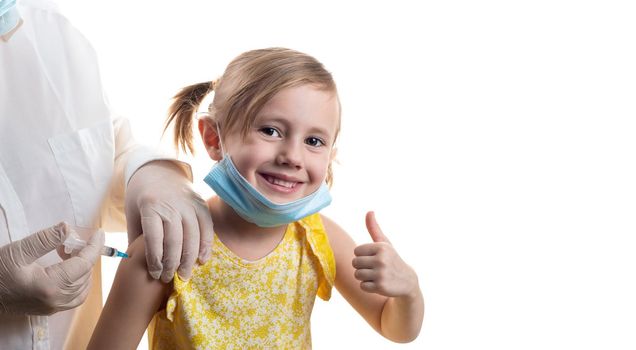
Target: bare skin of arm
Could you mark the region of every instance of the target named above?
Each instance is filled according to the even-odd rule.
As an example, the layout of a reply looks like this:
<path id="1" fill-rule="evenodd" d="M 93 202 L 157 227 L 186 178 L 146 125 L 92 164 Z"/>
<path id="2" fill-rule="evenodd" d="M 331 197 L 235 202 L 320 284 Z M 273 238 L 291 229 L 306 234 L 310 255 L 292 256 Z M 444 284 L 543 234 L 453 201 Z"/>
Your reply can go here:
<path id="1" fill-rule="evenodd" d="M 389 340 L 403 343 L 412 341 L 418 336 L 422 325 L 424 312 L 424 302 L 415 271 L 402 260 L 386 237 L 379 228 L 371 212 L 367 216 L 367 227 L 374 242 L 357 246 L 350 236 L 334 222 L 326 217 L 322 217 L 336 261 L 336 277 L 335 286 L 340 293 L 357 312 L 379 333 Z"/>
<path id="2" fill-rule="evenodd" d="M 155 313 L 163 306 L 172 289 L 172 284 L 165 284 L 150 277 L 146 263 L 144 240 L 140 235 L 129 247 L 128 252 L 130 258 L 121 260 L 107 300 L 89 344 L 88 349 L 136 349 L 147 327 Z"/>

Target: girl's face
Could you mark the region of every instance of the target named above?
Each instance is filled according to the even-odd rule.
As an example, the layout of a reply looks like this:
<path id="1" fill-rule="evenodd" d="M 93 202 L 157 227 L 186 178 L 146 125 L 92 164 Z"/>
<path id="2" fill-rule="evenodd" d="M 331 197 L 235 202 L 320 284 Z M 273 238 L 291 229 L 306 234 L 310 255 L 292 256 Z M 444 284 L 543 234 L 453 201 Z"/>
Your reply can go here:
<path id="1" fill-rule="evenodd" d="M 263 107 L 256 117 L 255 122 L 244 140 L 238 131 L 230 133 L 223 141 L 224 151 L 229 154 L 236 167 L 245 179 L 270 200 L 276 203 L 285 203 L 302 198 L 316 191 L 325 180 L 328 167 L 333 156 L 332 152 L 339 121 L 339 107 L 335 93 L 320 90 L 310 85 L 302 85 L 280 91 Z"/>

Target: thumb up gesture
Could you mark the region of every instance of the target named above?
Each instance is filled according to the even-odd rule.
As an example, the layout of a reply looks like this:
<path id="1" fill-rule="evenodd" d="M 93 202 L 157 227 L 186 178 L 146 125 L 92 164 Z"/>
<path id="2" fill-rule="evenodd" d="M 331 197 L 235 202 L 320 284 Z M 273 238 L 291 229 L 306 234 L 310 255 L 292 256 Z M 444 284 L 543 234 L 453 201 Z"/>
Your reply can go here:
<path id="1" fill-rule="evenodd" d="M 352 261 L 352 265 L 356 269 L 354 275 L 356 279 L 360 281 L 360 288 L 366 292 L 375 293 L 389 297 L 394 297 L 405 296 L 413 293 L 418 290 L 418 283 L 416 274 L 413 269 L 402 260 L 386 236 L 385 236 L 376 220 L 373 212 L 368 212 L 366 216 L 366 227 L 373 241 L 374 242 L 357 246 L 354 251 L 355 257 Z"/>

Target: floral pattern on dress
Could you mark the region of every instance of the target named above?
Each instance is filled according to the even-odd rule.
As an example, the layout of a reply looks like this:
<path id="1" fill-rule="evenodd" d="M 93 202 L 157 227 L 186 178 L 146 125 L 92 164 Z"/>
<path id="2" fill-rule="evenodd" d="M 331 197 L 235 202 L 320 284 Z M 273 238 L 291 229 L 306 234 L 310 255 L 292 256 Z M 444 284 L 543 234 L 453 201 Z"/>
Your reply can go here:
<path id="1" fill-rule="evenodd" d="M 192 277 L 187 281 L 182 281 L 175 273 L 174 290 L 168 300 L 166 308 L 155 315 L 149 327 L 150 349 L 311 349 L 310 318 L 316 295 L 325 300 L 329 300 L 335 277 L 335 260 L 320 215 L 316 213 L 287 226 L 284 237 L 275 249 L 266 256 L 256 261 L 248 261 L 237 256 L 214 236 L 212 256 L 207 263 L 194 269 Z"/>

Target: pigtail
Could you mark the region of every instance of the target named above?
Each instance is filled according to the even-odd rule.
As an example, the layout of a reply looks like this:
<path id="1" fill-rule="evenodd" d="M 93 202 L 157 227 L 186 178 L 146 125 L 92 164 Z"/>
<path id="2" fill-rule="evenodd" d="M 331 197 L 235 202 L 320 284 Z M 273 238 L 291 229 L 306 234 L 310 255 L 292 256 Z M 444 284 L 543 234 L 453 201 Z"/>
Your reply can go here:
<path id="1" fill-rule="evenodd" d="M 214 89 L 214 81 L 209 81 L 188 86 L 182 89 L 173 97 L 173 101 L 168 111 L 168 116 L 166 120 L 163 133 L 165 133 L 169 126 L 174 122 L 174 144 L 178 151 L 180 148 L 185 153 L 189 152 L 194 155 L 192 124 L 194 116 L 205 96 Z"/>

